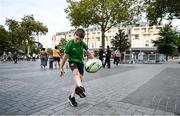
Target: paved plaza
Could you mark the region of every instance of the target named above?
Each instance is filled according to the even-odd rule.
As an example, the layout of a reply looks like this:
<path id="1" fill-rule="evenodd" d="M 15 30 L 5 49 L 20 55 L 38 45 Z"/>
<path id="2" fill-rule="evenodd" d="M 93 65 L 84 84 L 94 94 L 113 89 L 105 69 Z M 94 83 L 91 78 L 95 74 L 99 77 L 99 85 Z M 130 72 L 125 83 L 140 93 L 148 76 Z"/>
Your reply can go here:
<path id="1" fill-rule="evenodd" d="M 51 70 L 47 68 L 46 70 L 41 70 L 40 65 L 40 61 L 38 60 L 34 62 L 30 61 L 21 61 L 17 64 L 13 64 L 13 62 L 0 63 L 0 115 L 176 115 L 180 114 L 180 66 L 177 62 L 173 62 L 161 64 L 121 64 L 118 66 L 112 65 L 111 69 L 103 68 L 98 72 L 93 74 L 87 73 L 85 71 L 85 79 L 83 84 L 86 90 L 87 98 L 80 98 L 77 95 L 76 99 L 78 103 L 78 107 L 72 107 L 68 102 L 68 98 L 73 81 L 72 75 L 70 69 L 66 68 L 64 77 L 59 76 L 58 70 Z"/>

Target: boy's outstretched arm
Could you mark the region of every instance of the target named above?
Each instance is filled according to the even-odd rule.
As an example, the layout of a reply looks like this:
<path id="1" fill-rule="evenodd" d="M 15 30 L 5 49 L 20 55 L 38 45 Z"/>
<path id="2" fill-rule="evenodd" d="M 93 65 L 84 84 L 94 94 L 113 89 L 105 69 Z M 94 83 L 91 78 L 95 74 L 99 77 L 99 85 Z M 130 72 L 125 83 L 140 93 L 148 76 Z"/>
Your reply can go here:
<path id="1" fill-rule="evenodd" d="M 63 68 L 66 61 L 68 57 L 68 54 L 64 54 L 60 64 L 60 76 L 63 76 L 64 72 L 64 68 Z"/>

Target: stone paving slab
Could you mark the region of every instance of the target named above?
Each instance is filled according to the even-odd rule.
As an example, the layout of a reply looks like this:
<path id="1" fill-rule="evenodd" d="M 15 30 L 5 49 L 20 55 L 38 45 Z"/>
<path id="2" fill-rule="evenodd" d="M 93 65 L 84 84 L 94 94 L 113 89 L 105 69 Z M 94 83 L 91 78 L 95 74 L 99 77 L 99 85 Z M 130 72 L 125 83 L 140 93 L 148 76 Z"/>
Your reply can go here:
<path id="1" fill-rule="evenodd" d="M 173 112 L 176 114 L 180 114 L 180 88 L 179 90 L 180 81 L 179 77 L 180 75 L 180 71 L 179 73 L 180 68 L 167 68 L 161 72 L 151 80 L 150 81 L 139 88 L 134 92 L 132 93 L 121 101 L 133 104 L 134 104 L 145 107 L 153 108 L 166 111 Z"/>
<path id="2" fill-rule="evenodd" d="M 135 104 L 122 102 L 122 100 L 130 95 L 141 87 L 147 83 L 168 67 L 175 68 L 179 67 L 179 65 L 164 64 L 160 65 L 153 65 L 135 64 L 137 65 L 127 64 L 119 65 L 118 67 L 114 66 L 110 69 L 103 69 L 97 73 L 93 74 L 89 74 L 85 73 L 86 77 L 84 84 L 87 92 L 86 95 L 88 96 L 84 99 L 80 99 L 79 97 L 76 97 L 79 107 L 75 108 L 70 106 L 70 104 L 66 101 L 69 95 L 72 82 L 72 78 L 68 78 L 73 75 L 71 75 L 70 70 L 67 69 L 66 72 L 65 77 L 59 79 L 58 70 L 45 70 L 47 71 L 40 70 L 39 64 L 37 62 L 21 63 L 20 61 L 19 65 L 5 64 L 0 64 L 0 83 L 0 115 L 175 115 L 174 113 L 161 110 L 153 108 L 143 107 Z M 11 69 L 8 71 L 9 67 Z"/>
<path id="3" fill-rule="evenodd" d="M 61 111 L 55 111 L 54 114 L 73 115 L 73 114 L 78 115 L 130 115 L 175 115 L 175 114 L 171 112 L 167 112 L 163 110 L 156 109 L 139 106 L 128 103 L 122 102 L 122 99 L 126 97 L 131 93 L 135 91 L 140 87 L 152 79 L 162 71 L 166 68 L 164 66 L 164 68 L 160 66 L 155 68 L 150 67 L 141 69 L 137 68 L 136 70 L 130 71 L 123 73 L 115 75 L 110 76 L 106 78 L 93 80 L 88 82 L 85 82 L 85 86 L 87 90 L 87 98 L 86 98 L 81 102 L 82 99 L 78 98 L 77 100 L 79 104 L 79 108 L 72 108 L 69 104 L 69 107 L 67 104 L 67 107 L 65 111 L 59 110 Z M 136 72 L 136 76 L 135 77 L 134 72 Z"/>

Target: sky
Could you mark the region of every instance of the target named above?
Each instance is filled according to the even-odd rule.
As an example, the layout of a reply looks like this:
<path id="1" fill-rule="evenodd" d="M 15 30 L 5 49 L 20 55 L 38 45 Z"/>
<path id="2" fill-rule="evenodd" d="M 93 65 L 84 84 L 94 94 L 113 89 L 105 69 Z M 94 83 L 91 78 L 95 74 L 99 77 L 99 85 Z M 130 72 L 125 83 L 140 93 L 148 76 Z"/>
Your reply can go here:
<path id="1" fill-rule="evenodd" d="M 48 27 L 49 30 L 47 34 L 39 37 L 39 41 L 43 44 L 44 47 L 51 47 L 51 40 L 52 36 L 58 32 L 70 31 L 69 30 L 73 28 L 71 28 L 69 20 L 65 17 L 67 16 L 65 12 L 64 11 L 65 8 L 67 8 L 67 4 L 66 0 L 0 0 L 0 25 L 5 25 L 5 22 L 6 18 L 15 19 L 13 20 L 21 21 L 21 17 L 22 18 L 26 15 L 33 15 L 36 21 L 40 21 L 41 22 Z M 180 20 L 174 20 L 172 24 L 180 29 Z"/>
<path id="2" fill-rule="evenodd" d="M 6 18 L 14 19 L 18 21 L 21 21 L 21 17 L 22 18 L 26 15 L 31 15 L 32 13 L 36 21 L 40 21 L 41 22 L 49 28 L 48 32 L 46 35 L 42 36 L 39 37 L 39 41 L 43 44 L 44 47 L 51 47 L 51 37 L 58 32 L 69 31 L 71 28 L 69 20 L 65 17 L 67 16 L 65 12 L 64 11 L 65 8 L 67 8 L 67 4 L 66 0 L 0 0 L 0 25 L 5 25 L 5 22 Z"/>

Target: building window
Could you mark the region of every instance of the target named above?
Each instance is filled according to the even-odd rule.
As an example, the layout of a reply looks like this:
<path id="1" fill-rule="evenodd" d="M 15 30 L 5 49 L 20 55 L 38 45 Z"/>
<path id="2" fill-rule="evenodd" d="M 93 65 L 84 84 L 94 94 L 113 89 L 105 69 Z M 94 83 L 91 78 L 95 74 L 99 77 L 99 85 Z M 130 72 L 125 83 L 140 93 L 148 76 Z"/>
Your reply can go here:
<path id="1" fill-rule="evenodd" d="M 105 37 L 106 41 L 108 41 L 108 37 L 107 36 Z"/>
<path id="2" fill-rule="evenodd" d="M 94 48 L 94 43 L 92 43 L 92 48 Z"/>
<path id="3" fill-rule="evenodd" d="M 149 40 L 146 40 L 145 45 L 147 48 L 149 45 Z"/>
<path id="4" fill-rule="evenodd" d="M 160 30 L 162 27 L 156 27 L 156 29 Z"/>
<path id="5" fill-rule="evenodd" d="M 100 37 L 96 37 L 97 40 L 100 41 Z"/>
<path id="6" fill-rule="evenodd" d="M 138 31 L 140 29 L 138 28 L 134 28 L 135 31 Z"/>
<path id="7" fill-rule="evenodd" d="M 153 32 L 153 28 L 151 27 L 149 27 L 148 30 L 148 32 Z"/>
<path id="8" fill-rule="evenodd" d="M 139 39 L 139 35 L 137 33 L 135 36 L 136 41 L 137 40 Z"/>
<path id="9" fill-rule="evenodd" d="M 131 30 L 128 30 L 128 35 L 132 34 L 131 33 Z"/>
<path id="10" fill-rule="evenodd" d="M 142 28 L 142 32 L 146 32 L 146 28 Z"/>

